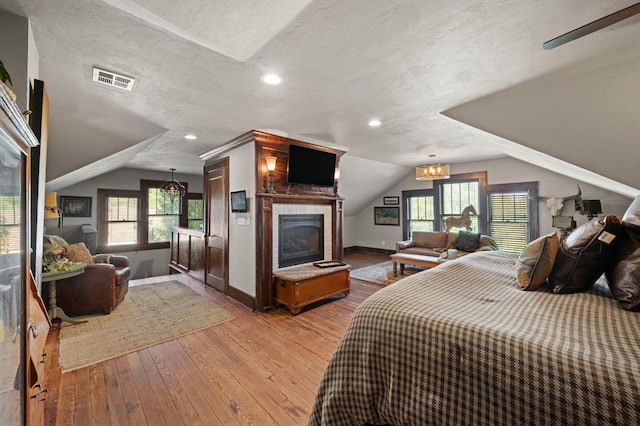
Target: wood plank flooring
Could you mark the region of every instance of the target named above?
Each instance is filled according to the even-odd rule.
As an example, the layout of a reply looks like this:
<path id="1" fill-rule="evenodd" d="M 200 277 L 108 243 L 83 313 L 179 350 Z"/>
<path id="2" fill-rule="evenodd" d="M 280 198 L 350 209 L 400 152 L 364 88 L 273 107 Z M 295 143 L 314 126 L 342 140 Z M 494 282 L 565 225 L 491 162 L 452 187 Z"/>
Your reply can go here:
<path id="1" fill-rule="evenodd" d="M 58 361 L 59 322 L 55 322 L 47 341 L 47 372 L 48 394 L 45 406 L 45 424 L 50 425 L 249 425 L 302 425 L 307 423 L 318 386 L 325 368 L 356 307 L 382 286 L 352 279 L 350 296 L 319 303 L 293 317 L 284 307 L 264 314 L 252 312 L 244 306 L 184 274 L 131 281 L 132 286 L 176 279 L 219 304 L 237 316 L 234 320 L 158 345 L 68 373 L 61 373 Z M 348 254 L 345 259 L 354 269 L 390 259 L 387 255 L 365 252 Z"/>

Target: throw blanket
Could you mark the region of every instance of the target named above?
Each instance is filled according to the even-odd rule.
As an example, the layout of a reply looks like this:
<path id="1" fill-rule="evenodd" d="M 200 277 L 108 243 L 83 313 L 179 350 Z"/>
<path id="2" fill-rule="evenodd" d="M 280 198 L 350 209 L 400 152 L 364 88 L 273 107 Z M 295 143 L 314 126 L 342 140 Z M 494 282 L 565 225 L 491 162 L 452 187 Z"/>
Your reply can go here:
<path id="1" fill-rule="evenodd" d="M 358 424 L 425 425 L 461 424 L 478 425 L 550 424 L 640 424 L 640 314 L 623 311 L 605 286 L 597 284 L 590 292 L 560 295 L 547 291 L 525 292 L 517 288 L 514 271 L 516 255 L 502 252 L 476 253 L 406 278 L 375 293 L 359 307 L 327 369 L 318 392 L 310 421 L 312 425 L 354 425 Z"/>

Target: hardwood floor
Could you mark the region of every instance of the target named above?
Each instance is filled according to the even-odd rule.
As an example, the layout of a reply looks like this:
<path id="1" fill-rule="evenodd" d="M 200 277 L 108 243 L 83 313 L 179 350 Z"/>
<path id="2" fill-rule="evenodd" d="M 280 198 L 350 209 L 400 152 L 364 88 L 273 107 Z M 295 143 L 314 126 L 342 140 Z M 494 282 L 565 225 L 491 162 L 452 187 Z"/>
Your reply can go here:
<path id="1" fill-rule="evenodd" d="M 68 373 L 61 373 L 58 361 L 59 323 L 55 323 L 48 337 L 46 351 L 50 354 L 47 364 L 48 394 L 45 407 L 45 425 L 222 425 L 247 424 L 302 425 L 307 423 L 318 386 L 325 368 L 355 308 L 382 286 L 352 279 L 350 296 L 315 304 L 293 317 L 284 307 L 264 314 L 252 312 L 244 306 L 184 274 L 131 281 L 132 286 L 175 279 L 224 307 L 236 316 L 234 320 L 158 345 Z M 388 260 L 388 255 L 365 252 L 348 254 L 345 259 L 355 268 Z"/>

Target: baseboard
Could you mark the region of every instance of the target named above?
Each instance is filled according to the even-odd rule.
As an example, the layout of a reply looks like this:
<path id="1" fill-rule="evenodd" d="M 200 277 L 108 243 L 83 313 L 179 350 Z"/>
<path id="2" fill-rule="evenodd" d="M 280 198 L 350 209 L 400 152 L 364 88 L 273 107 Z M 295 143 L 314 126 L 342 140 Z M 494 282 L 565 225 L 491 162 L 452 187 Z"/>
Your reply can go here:
<path id="1" fill-rule="evenodd" d="M 233 299 L 248 307 L 252 310 L 255 310 L 255 298 L 252 296 L 234 287 L 230 286 L 228 288 L 228 296 Z"/>
<path id="2" fill-rule="evenodd" d="M 377 248 L 363 247 L 357 246 L 348 247 L 344 248 L 344 254 L 361 253 L 371 253 L 388 255 L 393 254 L 397 251 L 393 250 L 383 249 Z"/>

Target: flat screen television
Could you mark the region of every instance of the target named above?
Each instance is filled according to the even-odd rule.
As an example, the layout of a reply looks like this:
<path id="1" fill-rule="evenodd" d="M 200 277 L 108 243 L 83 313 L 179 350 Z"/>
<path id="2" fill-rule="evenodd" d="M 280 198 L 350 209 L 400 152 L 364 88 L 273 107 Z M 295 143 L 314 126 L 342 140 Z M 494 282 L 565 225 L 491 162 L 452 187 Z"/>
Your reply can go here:
<path id="1" fill-rule="evenodd" d="M 235 191 L 230 193 L 231 203 L 231 212 L 247 212 L 248 210 L 246 193 L 245 189 L 240 191 Z"/>
<path id="2" fill-rule="evenodd" d="M 336 154 L 295 145 L 289 145 L 289 152 L 287 182 L 290 184 L 299 184 L 326 187 L 330 187 L 334 185 L 336 161 Z"/>

